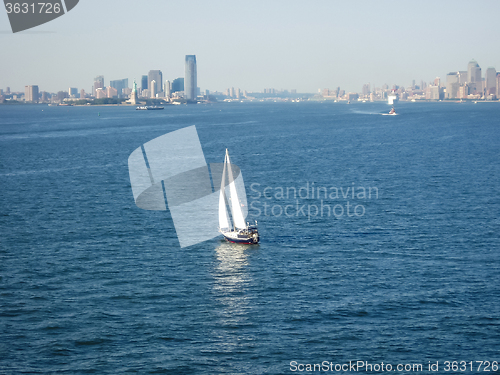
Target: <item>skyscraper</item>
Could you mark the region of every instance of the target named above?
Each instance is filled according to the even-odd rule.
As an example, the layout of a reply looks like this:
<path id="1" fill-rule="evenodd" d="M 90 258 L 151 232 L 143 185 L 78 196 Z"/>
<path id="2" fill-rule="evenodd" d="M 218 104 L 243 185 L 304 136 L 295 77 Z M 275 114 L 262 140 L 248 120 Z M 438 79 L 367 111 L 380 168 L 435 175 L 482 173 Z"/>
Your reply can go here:
<path id="1" fill-rule="evenodd" d="M 102 88 L 98 88 L 97 87 L 96 92 L 95 96 L 97 100 L 98 99 L 106 98 L 107 96 L 106 90 Z"/>
<path id="2" fill-rule="evenodd" d="M 128 88 L 128 78 L 125 79 L 117 80 L 110 81 L 110 86 L 116 89 L 117 91 L 118 97 L 122 97 L 123 92 L 122 91 L 123 89 Z"/>
<path id="3" fill-rule="evenodd" d="M 171 91 L 172 93 L 182 91 L 184 91 L 184 78 L 177 78 L 173 80 L 172 85 Z"/>
<path id="4" fill-rule="evenodd" d="M 169 80 L 166 80 L 165 83 L 164 87 L 165 97 L 169 98 L 171 94 L 171 84 Z"/>
<path id="5" fill-rule="evenodd" d="M 141 82 L 141 91 L 143 90 L 147 90 L 149 88 L 148 81 L 148 76 L 146 75 L 142 75 Z"/>
<path id="6" fill-rule="evenodd" d="M 460 85 L 463 85 L 467 83 L 468 81 L 468 72 L 466 71 L 460 71 L 458 72 L 459 76 L 459 81 Z"/>
<path id="7" fill-rule="evenodd" d="M 163 81 L 162 76 L 162 72 L 159 70 L 150 70 L 148 74 L 148 86 L 150 93 L 150 97 L 156 97 L 156 94 L 160 93 L 162 89 L 162 85 L 161 84 Z M 154 90 L 151 86 L 151 82 L 154 80 L 156 84 Z"/>
<path id="8" fill-rule="evenodd" d="M 482 86 L 481 69 L 478 64 L 475 60 L 471 60 L 468 64 L 468 81 L 472 90 L 482 91 Z"/>
<path id="9" fill-rule="evenodd" d="M 156 93 L 157 91 L 156 86 L 156 82 L 155 80 L 151 80 L 149 83 L 150 87 L 150 92 L 151 98 L 156 98 Z"/>
<path id="10" fill-rule="evenodd" d="M 96 92 L 98 88 L 104 88 L 104 77 L 102 76 L 98 76 L 94 79 L 93 90 L 93 95 L 96 96 Z"/>
<path id="11" fill-rule="evenodd" d="M 500 97 L 500 72 L 497 72 L 496 79 L 496 83 L 497 97 Z"/>
<path id="12" fill-rule="evenodd" d="M 486 93 L 486 95 L 496 95 L 496 76 L 497 74 L 495 68 L 491 67 L 489 67 L 486 71 L 485 77 L 486 81 L 485 83 L 486 85 L 485 89 Z"/>
<path id="13" fill-rule="evenodd" d="M 39 89 L 37 85 L 32 85 L 34 86 L 29 85 L 31 86 L 25 86 L 25 101 L 28 102 L 34 102 L 38 103 L 39 99 Z"/>
<path id="14" fill-rule="evenodd" d="M 456 98 L 458 95 L 458 91 L 460 86 L 459 81 L 459 72 L 451 72 L 447 74 L 446 79 L 446 98 Z"/>
<path id="15" fill-rule="evenodd" d="M 364 84 L 362 88 L 362 93 L 364 97 L 368 97 L 368 95 L 369 95 L 371 91 L 370 90 L 370 84 Z"/>
<path id="16" fill-rule="evenodd" d="M 117 89 L 110 86 L 109 85 L 106 89 L 106 97 L 109 98 L 116 98 L 118 97 L 118 93 Z"/>
<path id="17" fill-rule="evenodd" d="M 184 88 L 185 96 L 187 100 L 196 100 L 197 94 L 197 74 L 196 55 L 186 55 L 185 60 L 185 73 Z"/>

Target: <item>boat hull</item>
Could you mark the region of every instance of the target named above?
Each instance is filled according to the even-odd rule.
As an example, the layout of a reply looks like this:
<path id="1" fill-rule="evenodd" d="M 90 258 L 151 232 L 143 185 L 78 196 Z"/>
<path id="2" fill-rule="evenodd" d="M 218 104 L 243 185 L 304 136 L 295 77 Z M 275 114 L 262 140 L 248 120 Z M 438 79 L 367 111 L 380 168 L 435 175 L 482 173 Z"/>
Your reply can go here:
<path id="1" fill-rule="evenodd" d="M 135 109 L 137 110 L 163 110 L 164 108 L 165 107 L 155 106 L 140 106 Z"/>
<path id="2" fill-rule="evenodd" d="M 257 244 L 260 240 L 258 232 L 246 233 L 243 234 L 235 232 L 224 232 L 222 233 L 226 241 L 233 243 L 244 244 Z"/>
<path id="3" fill-rule="evenodd" d="M 258 238 L 257 240 L 251 239 L 239 239 L 229 238 L 225 236 L 226 241 L 233 243 L 242 244 L 258 244 Z"/>

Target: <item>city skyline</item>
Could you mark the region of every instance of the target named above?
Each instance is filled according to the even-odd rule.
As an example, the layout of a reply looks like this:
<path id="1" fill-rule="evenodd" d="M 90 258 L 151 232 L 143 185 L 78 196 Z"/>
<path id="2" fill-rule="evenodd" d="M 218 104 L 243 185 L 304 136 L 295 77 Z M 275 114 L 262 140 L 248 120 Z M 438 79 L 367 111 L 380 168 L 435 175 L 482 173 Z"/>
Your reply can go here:
<path id="1" fill-rule="evenodd" d="M 359 92 L 362 85 L 370 82 L 372 86 L 395 85 L 409 86 L 413 80 L 429 82 L 439 75 L 442 79 L 451 71 L 464 69 L 462 64 L 474 58 L 482 64 L 484 72 L 490 65 L 500 70 L 500 52 L 495 47 L 498 38 L 490 26 L 496 23 L 495 15 L 500 12 L 500 1 L 486 1 L 478 3 L 479 22 L 469 25 L 469 3 L 465 1 L 421 2 L 414 4 L 362 1 L 345 3 L 319 0 L 308 4 L 296 1 L 246 2 L 215 1 L 209 4 L 197 0 L 190 4 L 153 1 L 146 8 L 128 0 L 103 2 L 87 0 L 65 16 L 33 29 L 15 34 L 10 33 L 6 12 L 0 12 L 0 36 L 3 52 L 0 67 L 0 87 L 10 87 L 14 91 L 23 91 L 25 85 L 37 85 L 45 91 L 55 92 L 68 87 L 75 87 L 90 91 L 89 78 L 102 75 L 112 80 L 127 79 L 141 81 L 141 76 L 153 67 L 163 72 L 164 80 L 184 76 L 184 67 L 178 58 L 193 52 L 202 63 L 198 68 L 198 87 L 222 92 L 229 87 L 239 87 L 257 93 L 267 86 L 279 89 L 295 89 L 299 92 L 317 92 L 319 88 L 341 86 L 347 91 Z M 151 9 L 166 16 L 164 25 L 150 21 L 149 13 Z"/>
<path id="2" fill-rule="evenodd" d="M 477 61 L 471 60 L 467 65 L 467 70 L 449 72 L 444 80 L 437 76 L 433 81 L 427 82 L 421 80 L 418 85 L 414 79 L 411 86 L 395 85 L 389 87 L 386 83 L 380 87 L 373 86 L 369 83 L 363 85 L 361 91 L 347 91 L 339 87 L 332 90 L 328 88 L 318 89 L 315 98 L 347 100 L 386 100 L 391 92 L 396 93 L 401 100 L 479 99 L 494 100 L 500 98 L 500 73 L 493 67 L 489 67 L 483 72 Z M 278 95 L 287 97 L 303 94 L 310 95 L 314 93 L 299 93 L 295 90 L 277 90 L 273 88 L 266 88 L 258 92 L 251 92 L 232 87 L 226 89 L 224 93 L 207 90 L 202 91 L 196 86 L 197 74 L 196 55 L 185 55 L 185 77 L 176 78 L 172 82 L 165 80 L 163 86 L 157 87 L 156 81 L 162 82 L 163 73 L 159 70 L 150 70 L 148 75 L 142 75 L 142 86 L 140 90 L 135 89 L 134 98 L 151 99 L 161 99 L 167 102 L 182 100 L 193 101 L 198 97 L 204 100 L 208 99 L 209 92 L 220 98 L 235 99 L 255 99 L 254 94 L 261 98 L 260 94 Z M 41 102 L 83 99 L 91 99 L 115 98 L 124 100 L 132 98 L 133 89 L 128 86 L 128 78 L 117 80 L 110 80 L 107 86 L 103 75 L 94 78 L 91 95 L 87 94 L 84 89 L 73 88 L 55 93 L 50 93 L 39 89 L 38 85 L 25 85 L 24 97 L 17 95 L 7 97 L 7 100 L 20 100 L 30 102 Z M 6 99 L 5 94 L 20 94 L 7 87 L 5 92 L 0 87 L 0 102 Z M 183 81 L 187 81 L 185 89 Z"/>

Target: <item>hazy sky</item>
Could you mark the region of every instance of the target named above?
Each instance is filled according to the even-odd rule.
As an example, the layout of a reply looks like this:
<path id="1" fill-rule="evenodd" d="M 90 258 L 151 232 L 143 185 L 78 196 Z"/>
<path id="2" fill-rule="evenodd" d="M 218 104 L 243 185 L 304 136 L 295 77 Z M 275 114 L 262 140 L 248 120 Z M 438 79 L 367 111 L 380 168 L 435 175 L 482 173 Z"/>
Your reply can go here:
<path id="1" fill-rule="evenodd" d="M 469 59 L 476 59 L 484 72 L 490 65 L 500 70 L 499 0 L 478 1 L 446 0 L 391 1 L 323 0 L 298 1 L 290 0 L 203 0 L 195 1 L 175 0 L 80 0 L 79 4 L 67 14 L 47 24 L 12 35 L 6 12 L 0 9 L 0 88 L 23 92 L 25 85 L 38 85 L 41 91 L 55 92 L 73 87 L 90 91 L 95 76 L 104 74 L 106 86 L 110 80 L 129 78 L 129 85 L 152 69 L 161 69 L 165 80 L 184 76 L 184 58 L 186 54 L 196 54 L 198 66 L 198 85 L 203 89 L 222 91 L 229 87 L 261 92 L 264 88 L 296 89 L 300 92 L 315 92 L 320 88 L 334 88 L 338 86 L 347 91 L 361 91 L 363 83 L 410 85 L 413 79 L 431 81 L 438 75 L 444 80 L 447 72 L 466 69 Z"/>

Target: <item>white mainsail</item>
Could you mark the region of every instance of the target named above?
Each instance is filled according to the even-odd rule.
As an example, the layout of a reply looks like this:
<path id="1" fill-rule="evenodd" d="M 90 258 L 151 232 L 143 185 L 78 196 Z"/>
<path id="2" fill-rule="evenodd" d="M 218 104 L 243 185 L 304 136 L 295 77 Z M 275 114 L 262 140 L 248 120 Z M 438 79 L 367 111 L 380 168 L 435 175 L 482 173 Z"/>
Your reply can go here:
<path id="1" fill-rule="evenodd" d="M 228 177 L 230 182 L 229 184 L 230 192 L 231 208 L 231 212 L 235 228 L 236 229 L 243 229 L 247 226 L 242 212 L 241 205 L 237 192 L 235 182 L 233 176 L 232 169 L 227 148 L 226 151 L 225 169 L 227 160 L 227 165 Z"/>
<path id="2" fill-rule="evenodd" d="M 226 205 L 225 192 L 226 167 L 226 163 L 224 163 L 220 192 L 219 205 L 219 227 L 222 231 L 222 229 L 227 229 L 227 230 L 231 229 L 230 219 L 229 219 Z"/>

